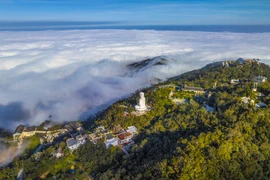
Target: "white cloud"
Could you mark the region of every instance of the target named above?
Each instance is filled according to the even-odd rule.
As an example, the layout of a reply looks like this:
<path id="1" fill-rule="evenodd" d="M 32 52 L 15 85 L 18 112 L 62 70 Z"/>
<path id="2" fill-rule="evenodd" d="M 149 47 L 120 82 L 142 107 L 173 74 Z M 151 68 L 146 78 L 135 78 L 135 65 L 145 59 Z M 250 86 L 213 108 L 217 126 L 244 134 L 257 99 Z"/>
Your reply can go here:
<path id="1" fill-rule="evenodd" d="M 91 30 L 81 31 L 48 31 L 26 32 L 0 32 L 0 127 L 13 128 L 20 123 L 38 124 L 43 121 L 52 113 L 54 120 L 63 121 L 76 120 L 91 109 L 95 111 L 101 106 L 109 104 L 118 98 L 124 97 L 138 89 L 149 85 L 151 80 L 155 78 L 165 79 L 202 66 L 210 62 L 241 57 L 246 58 L 259 58 L 266 63 L 270 62 L 269 47 L 270 33 L 224 33 L 165 31 L 111 30 Z M 166 55 L 169 60 L 169 65 L 149 68 L 144 71 L 128 76 L 127 64 L 160 55 Z"/>
<path id="2" fill-rule="evenodd" d="M 20 147 L 20 148 L 16 146 L 9 145 L 3 144 L 5 143 L 0 142 L 0 168 L 4 167 L 13 161 L 13 159 L 17 156 L 21 155 L 27 147 L 29 144 L 29 142 L 23 142 L 23 143 Z"/>

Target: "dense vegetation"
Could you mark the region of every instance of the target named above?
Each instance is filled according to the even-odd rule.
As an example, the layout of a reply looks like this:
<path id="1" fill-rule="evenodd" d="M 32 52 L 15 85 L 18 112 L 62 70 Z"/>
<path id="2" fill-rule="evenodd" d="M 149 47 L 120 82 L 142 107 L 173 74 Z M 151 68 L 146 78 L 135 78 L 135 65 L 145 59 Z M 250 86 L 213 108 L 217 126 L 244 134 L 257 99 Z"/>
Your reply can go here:
<path id="1" fill-rule="evenodd" d="M 133 124 L 138 128 L 140 133 L 135 140 L 136 144 L 131 148 L 129 156 L 124 154 L 119 148 L 112 147 L 106 150 L 104 143 L 100 142 L 96 145 L 88 142 L 72 154 L 66 149 L 63 143 L 58 144 L 45 150 L 40 160 L 34 160 L 33 156 L 17 158 L 10 166 L 1 170 L 0 179 L 14 179 L 19 168 L 24 167 L 26 179 L 38 179 L 42 177 L 61 179 L 73 178 L 84 179 L 90 178 L 99 179 L 270 179 L 270 130 L 270 108 L 257 109 L 252 105 L 242 103 L 241 97 L 248 96 L 259 102 L 263 101 L 269 104 L 269 96 L 256 98 L 251 89 L 253 85 L 253 78 L 258 75 L 263 75 L 270 79 L 270 69 L 267 65 L 251 63 L 240 65 L 235 63 L 230 67 L 208 67 L 175 77 L 163 84 L 172 83 L 178 85 L 200 86 L 211 92 L 208 98 L 203 95 L 199 98 L 216 109 L 213 113 L 206 110 L 203 103 L 198 103 L 197 99 L 192 99 L 187 103 L 180 105 L 174 104 L 169 98 L 169 94 L 172 88 L 159 88 L 155 86 L 144 90 L 147 102 L 151 107 L 151 111 L 142 116 L 135 116 L 130 114 L 134 110 L 133 105 L 137 102 L 138 92 L 126 99 L 118 101 L 102 113 L 92 122 L 84 123 L 89 130 L 96 126 L 102 125 L 108 128 L 119 125 L 125 128 Z M 65 156 L 58 160 L 49 154 L 60 146 L 64 148 Z M 266 95 L 270 93 L 270 83 L 259 84 L 258 90 Z M 239 85 L 233 85 L 229 83 L 231 79 L 239 79 L 244 82 Z M 76 173 L 70 173 L 70 165 L 76 165 Z M 125 111 L 129 112 L 129 116 L 122 116 Z M 178 93 L 177 97 L 182 95 Z M 216 82 L 216 87 L 213 87 Z"/>

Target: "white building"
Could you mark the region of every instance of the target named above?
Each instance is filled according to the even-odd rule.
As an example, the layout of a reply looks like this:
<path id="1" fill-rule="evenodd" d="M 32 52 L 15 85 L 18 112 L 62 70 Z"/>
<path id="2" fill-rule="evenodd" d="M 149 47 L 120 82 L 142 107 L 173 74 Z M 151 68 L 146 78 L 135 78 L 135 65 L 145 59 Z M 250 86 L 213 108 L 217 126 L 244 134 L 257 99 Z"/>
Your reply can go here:
<path id="1" fill-rule="evenodd" d="M 267 81 L 267 78 L 263 76 L 258 76 L 254 78 L 254 82 L 256 82 L 263 83 Z"/>
<path id="2" fill-rule="evenodd" d="M 118 140 L 115 138 L 110 139 L 105 141 L 106 148 L 108 148 L 112 145 L 113 146 L 118 146 Z"/>
<path id="3" fill-rule="evenodd" d="M 81 144 L 85 144 L 86 140 L 85 139 L 82 135 L 78 135 L 77 137 L 76 135 L 76 139 L 77 143 Z"/>
<path id="4" fill-rule="evenodd" d="M 112 145 L 113 146 L 118 146 L 118 139 L 114 137 L 112 133 L 108 133 L 110 134 L 106 134 L 105 139 L 106 139 L 105 142 L 106 148 L 108 148 Z"/>
<path id="5" fill-rule="evenodd" d="M 142 92 L 140 92 L 140 97 L 138 105 L 135 106 L 135 109 L 138 111 L 143 111 L 147 110 L 147 106 L 146 108 L 144 93 Z"/>
<path id="6" fill-rule="evenodd" d="M 80 145 L 80 143 L 78 143 L 74 138 L 70 138 L 66 140 L 67 146 L 69 150 L 73 151 L 77 149 Z"/>
<path id="7" fill-rule="evenodd" d="M 127 133 L 136 134 L 137 134 L 138 131 L 136 127 L 134 126 L 129 126 L 126 131 Z"/>
<path id="8" fill-rule="evenodd" d="M 233 84 L 239 84 L 240 82 L 240 80 L 238 79 L 231 79 L 230 83 Z"/>

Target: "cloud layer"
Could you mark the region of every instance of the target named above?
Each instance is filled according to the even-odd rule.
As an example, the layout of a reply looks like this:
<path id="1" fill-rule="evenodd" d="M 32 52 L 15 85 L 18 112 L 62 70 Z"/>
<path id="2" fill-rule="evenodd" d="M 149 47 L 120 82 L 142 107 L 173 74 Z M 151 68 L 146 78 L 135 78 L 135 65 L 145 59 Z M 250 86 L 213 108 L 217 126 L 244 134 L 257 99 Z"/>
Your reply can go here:
<path id="1" fill-rule="evenodd" d="M 0 127 L 14 129 L 17 124 L 24 123 L 37 125 L 46 119 L 52 114 L 54 120 L 63 122 L 86 117 L 86 114 L 94 112 L 117 99 L 128 95 L 136 90 L 150 85 L 150 81 L 156 78 L 165 79 L 202 66 L 210 62 L 241 57 L 246 58 L 260 58 L 264 63 L 270 64 L 270 33 L 228 33 L 162 31 L 116 30 L 78 30 L 74 31 L 50 31 L 28 32 L 0 32 Z M 150 57 L 160 56 L 165 54 L 169 63 L 165 66 L 151 67 L 135 73 L 131 76 L 126 65 Z"/>
<path id="2" fill-rule="evenodd" d="M 29 143 L 30 142 L 25 142 L 22 144 L 20 148 L 15 146 L 7 145 L 1 142 L 0 143 L 0 168 L 4 167 L 13 161 L 13 159 L 17 156 L 21 155 L 27 147 Z"/>

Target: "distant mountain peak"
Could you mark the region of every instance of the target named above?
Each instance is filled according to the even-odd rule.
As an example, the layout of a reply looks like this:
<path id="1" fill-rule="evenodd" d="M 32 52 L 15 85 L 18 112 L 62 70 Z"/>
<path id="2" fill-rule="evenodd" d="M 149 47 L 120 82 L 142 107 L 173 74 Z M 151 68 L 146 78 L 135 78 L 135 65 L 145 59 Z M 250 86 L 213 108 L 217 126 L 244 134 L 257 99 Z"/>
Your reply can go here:
<path id="1" fill-rule="evenodd" d="M 168 63 L 167 57 L 163 56 L 156 56 L 158 57 L 148 58 L 138 62 L 132 63 L 127 65 L 128 68 L 134 72 L 144 71 L 145 70 L 154 66 L 165 65 L 169 64 Z"/>

